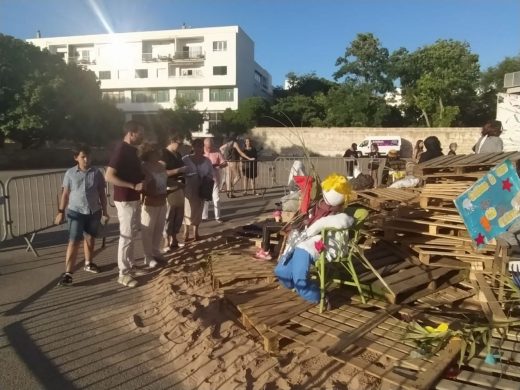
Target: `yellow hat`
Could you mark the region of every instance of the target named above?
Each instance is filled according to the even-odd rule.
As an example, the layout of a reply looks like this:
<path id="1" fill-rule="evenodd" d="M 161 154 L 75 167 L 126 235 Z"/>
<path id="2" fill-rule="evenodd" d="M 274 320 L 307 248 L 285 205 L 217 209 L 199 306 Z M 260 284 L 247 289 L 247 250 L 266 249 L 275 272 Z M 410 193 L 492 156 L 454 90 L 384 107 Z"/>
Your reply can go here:
<path id="1" fill-rule="evenodd" d="M 337 206 L 344 203 L 348 198 L 351 192 L 351 188 L 350 184 L 345 176 L 335 173 L 333 173 L 328 176 L 325 179 L 321 184 L 323 192 L 323 197 L 325 201 L 329 204 L 333 206 Z"/>
<path id="2" fill-rule="evenodd" d="M 389 151 L 388 152 L 388 156 L 391 157 L 397 157 L 398 155 L 398 151 L 393 149 Z"/>

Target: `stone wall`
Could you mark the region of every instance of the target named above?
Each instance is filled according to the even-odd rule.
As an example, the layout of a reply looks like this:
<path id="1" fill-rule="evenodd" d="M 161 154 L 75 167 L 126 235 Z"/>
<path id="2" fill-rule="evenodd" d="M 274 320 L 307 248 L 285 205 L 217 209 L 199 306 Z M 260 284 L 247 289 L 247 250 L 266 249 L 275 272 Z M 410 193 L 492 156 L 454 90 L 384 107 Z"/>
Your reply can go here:
<path id="1" fill-rule="evenodd" d="M 441 142 L 444 153 L 447 153 L 449 144 L 454 142 L 458 144 L 457 154 L 465 154 L 472 153 L 471 149 L 478 139 L 480 134 L 480 128 L 360 128 L 356 127 L 346 128 L 278 128 L 256 127 L 251 132 L 253 137 L 266 151 L 271 151 L 277 154 L 288 156 L 295 155 L 301 155 L 301 144 L 299 137 L 303 138 L 307 149 L 316 155 L 329 156 L 341 156 L 348 147 L 354 142 L 359 143 L 368 136 L 386 135 L 391 136 L 401 136 L 402 140 L 401 157 L 411 157 L 413 148 L 417 140 L 426 138 L 431 135 L 436 135 Z"/>

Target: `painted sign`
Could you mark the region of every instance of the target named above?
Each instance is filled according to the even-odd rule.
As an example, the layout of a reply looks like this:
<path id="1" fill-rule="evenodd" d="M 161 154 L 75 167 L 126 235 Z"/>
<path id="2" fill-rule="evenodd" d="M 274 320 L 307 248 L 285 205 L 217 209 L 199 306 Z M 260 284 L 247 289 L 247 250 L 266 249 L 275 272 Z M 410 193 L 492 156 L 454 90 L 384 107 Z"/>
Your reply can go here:
<path id="1" fill-rule="evenodd" d="M 457 198 L 454 202 L 462 218 L 473 241 L 476 246 L 483 245 L 504 232 L 520 214 L 520 179 L 512 162 L 507 160 L 491 170 Z"/>

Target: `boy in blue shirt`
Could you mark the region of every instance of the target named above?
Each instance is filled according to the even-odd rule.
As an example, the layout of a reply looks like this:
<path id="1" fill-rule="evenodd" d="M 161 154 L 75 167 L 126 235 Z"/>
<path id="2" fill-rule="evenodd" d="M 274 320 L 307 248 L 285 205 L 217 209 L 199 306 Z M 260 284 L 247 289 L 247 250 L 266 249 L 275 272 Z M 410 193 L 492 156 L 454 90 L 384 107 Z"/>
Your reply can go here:
<path id="1" fill-rule="evenodd" d="M 87 145 L 80 145 L 74 149 L 73 154 L 77 165 L 67 170 L 64 177 L 61 198 L 59 204 L 58 213 L 55 219 L 55 224 L 62 224 L 66 212 L 68 222 L 69 240 L 66 255 L 66 268 L 60 279 L 58 286 L 68 286 L 72 284 L 72 275 L 82 239 L 84 243 L 85 265 L 83 270 L 94 273 L 98 273 L 99 269 L 92 261 L 94 250 L 94 243 L 102 216 L 108 221 L 107 206 L 107 199 L 105 191 L 106 183 L 103 175 L 99 169 L 91 166 L 90 149 Z"/>

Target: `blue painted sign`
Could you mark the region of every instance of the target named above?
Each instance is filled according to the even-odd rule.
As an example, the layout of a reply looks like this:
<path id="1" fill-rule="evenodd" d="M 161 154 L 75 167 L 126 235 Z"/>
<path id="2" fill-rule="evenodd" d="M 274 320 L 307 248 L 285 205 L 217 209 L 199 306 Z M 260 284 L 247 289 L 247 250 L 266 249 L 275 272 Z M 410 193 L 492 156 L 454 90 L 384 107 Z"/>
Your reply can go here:
<path id="1" fill-rule="evenodd" d="M 520 180 L 515 167 L 510 161 L 506 160 L 491 170 L 457 198 L 454 202 L 466 226 L 470 236 L 476 246 L 481 246 L 506 231 L 513 222 L 520 214 Z"/>

